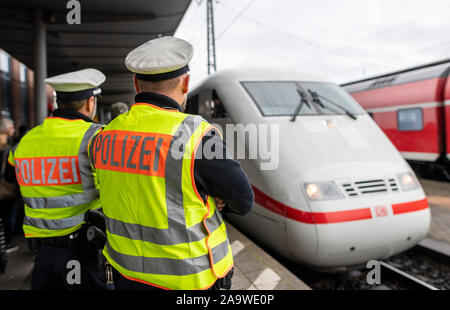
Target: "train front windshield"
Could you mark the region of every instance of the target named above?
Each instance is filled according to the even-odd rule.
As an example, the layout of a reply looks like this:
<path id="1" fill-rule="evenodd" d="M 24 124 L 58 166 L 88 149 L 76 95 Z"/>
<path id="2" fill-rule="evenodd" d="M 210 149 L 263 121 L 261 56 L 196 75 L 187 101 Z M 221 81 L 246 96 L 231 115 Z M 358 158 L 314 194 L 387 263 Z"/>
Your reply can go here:
<path id="1" fill-rule="evenodd" d="M 253 81 L 251 82 L 242 82 L 243 86 L 255 103 L 261 112 L 263 116 L 292 116 L 298 106 L 301 99 L 299 93 L 301 91 L 307 94 L 308 104 L 303 104 L 297 115 L 333 115 L 346 114 L 345 110 L 353 114 L 365 114 L 364 109 L 360 107 L 356 101 L 343 89 L 337 85 L 332 83 L 316 82 L 301 82 L 279 81 Z M 316 101 L 312 100 L 316 96 Z"/>

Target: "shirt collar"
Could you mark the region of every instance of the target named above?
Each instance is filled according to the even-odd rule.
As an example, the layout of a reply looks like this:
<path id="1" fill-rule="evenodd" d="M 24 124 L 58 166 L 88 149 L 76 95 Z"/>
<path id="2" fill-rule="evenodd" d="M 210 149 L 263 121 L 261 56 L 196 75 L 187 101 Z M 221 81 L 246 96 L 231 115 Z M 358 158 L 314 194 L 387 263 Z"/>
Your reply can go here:
<path id="1" fill-rule="evenodd" d="M 92 122 L 94 121 L 87 116 L 79 112 L 72 109 L 58 109 L 53 112 L 53 116 L 56 117 L 68 119 L 70 120 L 81 119 L 87 122 Z"/>
<path id="2" fill-rule="evenodd" d="M 138 93 L 135 97 L 135 103 L 146 103 L 154 105 L 165 109 L 174 110 L 174 109 L 179 111 L 182 112 L 182 108 L 181 107 L 176 101 L 169 97 L 162 94 L 150 92 L 140 92 L 142 93 Z"/>

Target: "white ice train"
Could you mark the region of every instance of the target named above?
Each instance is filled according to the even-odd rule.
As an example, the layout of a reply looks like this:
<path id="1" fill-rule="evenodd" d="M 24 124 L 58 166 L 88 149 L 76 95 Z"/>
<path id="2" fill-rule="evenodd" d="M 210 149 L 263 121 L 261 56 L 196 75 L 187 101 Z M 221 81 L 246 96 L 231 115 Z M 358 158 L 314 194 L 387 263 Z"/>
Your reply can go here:
<path id="1" fill-rule="evenodd" d="M 411 169 L 393 145 L 372 119 L 345 90 L 330 81 L 307 74 L 270 69 L 224 70 L 210 76 L 189 93 L 187 112 L 201 115 L 211 123 L 220 125 L 227 140 L 227 133 L 239 138 L 233 147 L 235 151 L 244 143 L 248 152 L 245 159 L 238 159 L 248 175 L 255 193 L 255 204 L 253 210 L 245 216 L 229 215 L 229 221 L 261 243 L 291 260 L 320 269 L 337 269 L 365 264 L 372 259 L 382 259 L 410 248 L 426 236 L 430 225 L 430 213 L 424 191 Z M 276 124 L 279 130 L 278 144 L 279 150 L 271 150 L 271 156 L 278 156 L 276 169 L 261 170 L 261 158 L 249 159 L 247 155 L 254 146 L 245 136 L 227 132 L 226 124 L 269 126 Z"/>

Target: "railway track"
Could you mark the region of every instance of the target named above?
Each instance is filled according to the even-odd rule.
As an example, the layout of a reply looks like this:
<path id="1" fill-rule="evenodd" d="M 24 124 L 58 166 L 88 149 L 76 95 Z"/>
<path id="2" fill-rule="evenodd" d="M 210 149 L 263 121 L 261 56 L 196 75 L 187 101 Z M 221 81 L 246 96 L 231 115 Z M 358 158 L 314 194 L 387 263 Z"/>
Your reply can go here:
<path id="1" fill-rule="evenodd" d="M 430 239 L 425 239 L 417 246 L 405 252 L 396 255 L 385 260 L 379 261 L 380 269 L 380 283 L 376 284 L 370 284 L 367 280 L 367 276 L 370 269 L 363 268 L 350 270 L 345 272 L 333 273 L 318 272 L 289 261 L 272 252 L 268 251 L 276 259 L 288 269 L 295 274 L 312 288 L 316 290 L 450 290 L 450 245 L 445 243 Z"/>
<path id="2" fill-rule="evenodd" d="M 417 246 L 410 250 L 390 258 L 385 262 L 389 265 L 419 280 L 428 284 L 432 287 L 439 289 L 448 290 L 450 289 L 450 244 L 429 238 L 422 240 Z M 394 272 L 386 271 L 388 277 L 392 275 Z M 420 287 L 410 284 L 417 289 Z M 408 281 L 402 280 L 406 283 Z"/>
<path id="3" fill-rule="evenodd" d="M 382 286 L 386 289 L 428 290 L 445 290 L 450 289 L 450 245 L 444 242 L 427 238 L 410 250 L 392 257 L 385 261 L 380 261 L 381 277 Z"/>
<path id="4" fill-rule="evenodd" d="M 444 264 L 450 265 L 450 245 L 442 241 L 430 239 L 423 239 L 416 247 L 417 251 L 423 254 L 439 261 Z"/>
<path id="5" fill-rule="evenodd" d="M 419 290 L 439 290 L 439 289 L 397 268 L 386 262 L 380 261 L 381 272 L 382 284 L 388 289 L 396 289 Z"/>

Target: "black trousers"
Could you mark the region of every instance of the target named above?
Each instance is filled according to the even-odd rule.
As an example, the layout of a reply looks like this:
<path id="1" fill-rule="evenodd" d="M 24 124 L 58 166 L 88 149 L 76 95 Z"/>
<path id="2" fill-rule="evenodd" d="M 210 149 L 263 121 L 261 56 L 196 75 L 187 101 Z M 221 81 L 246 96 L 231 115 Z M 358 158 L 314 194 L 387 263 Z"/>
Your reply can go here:
<path id="1" fill-rule="evenodd" d="M 113 268 L 114 285 L 116 290 L 144 290 L 159 291 L 163 290 L 163 289 L 150 285 L 145 284 L 137 281 L 130 280 L 126 278 L 116 270 L 114 269 Z"/>
<path id="2" fill-rule="evenodd" d="M 3 223 L 5 238 L 6 244 L 9 245 L 11 244 L 12 229 L 13 229 L 11 221 L 11 217 L 13 212 L 14 204 L 15 202 L 12 200 L 3 200 L 1 201 L 0 202 L 0 217 L 3 221 Z"/>
<path id="3" fill-rule="evenodd" d="M 100 267 L 96 258 L 86 254 L 77 248 L 68 248 L 44 244 L 40 246 L 37 254 L 35 258 L 35 264 L 32 275 L 32 283 L 31 288 L 34 290 L 112 290 L 114 287 L 105 283 L 102 269 Z"/>

